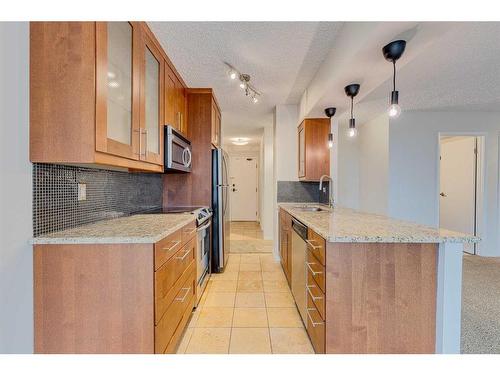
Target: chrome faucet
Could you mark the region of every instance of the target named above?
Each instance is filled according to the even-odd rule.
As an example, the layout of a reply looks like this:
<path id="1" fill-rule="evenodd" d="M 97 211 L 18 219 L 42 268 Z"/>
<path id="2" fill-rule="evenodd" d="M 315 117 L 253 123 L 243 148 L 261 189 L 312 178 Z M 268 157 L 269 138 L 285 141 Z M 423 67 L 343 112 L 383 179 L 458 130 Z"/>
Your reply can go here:
<path id="1" fill-rule="evenodd" d="M 319 185 L 319 189 L 322 193 L 323 181 L 326 178 L 330 180 L 331 182 L 331 183 L 329 187 L 329 205 L 328 203 L 329 208 L 333 208 L 333 206 L 334 202 L 332 193 L 333 189 L 333 179 L 328 175 L 322 175 L 320 178 Z M 318 202 L 320 205 L 320 195 L 319 198 Z"/>

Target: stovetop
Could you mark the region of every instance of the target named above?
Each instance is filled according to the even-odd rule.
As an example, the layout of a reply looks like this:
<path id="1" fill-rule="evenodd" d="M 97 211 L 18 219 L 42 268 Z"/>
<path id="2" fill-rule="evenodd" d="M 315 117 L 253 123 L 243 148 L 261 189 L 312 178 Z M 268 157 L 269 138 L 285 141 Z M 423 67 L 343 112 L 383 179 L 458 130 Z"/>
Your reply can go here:
<path id="1" fill-rule="evenodd" d="M 189 214 L 196 215 L 197 225 L 199 226 L 202 224 L 212 216 L 212 211 L 209 207 L 191 206 L 180 206 L 178 207 L 170 207 L 156 208 L 142 211 L 136 213 L 143 214 L 159 214 L 184 213 Z"/>

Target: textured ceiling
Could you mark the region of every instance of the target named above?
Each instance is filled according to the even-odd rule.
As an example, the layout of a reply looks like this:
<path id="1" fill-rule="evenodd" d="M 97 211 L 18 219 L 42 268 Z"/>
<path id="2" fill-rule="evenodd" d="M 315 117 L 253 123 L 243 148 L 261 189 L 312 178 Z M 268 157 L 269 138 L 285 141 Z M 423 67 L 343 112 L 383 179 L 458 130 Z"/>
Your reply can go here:
<path id="1" fill-rule="evenodd" d="M 181 75 L 190 87 L 210 87 L 214 89 L 222 111 L 225 138 L 239 136 L 260 137 L 262 127 L 272 123 L 272 112 L 275 105 L 298 103 L 302 94 L 326 56 L 331 50 L 336 36 L 341 28 L 342 23 L 325 22 L 148 22 L 150 26 Z M 246 97 L 235 81 L 229 80 L 225 61 L 231 64 L 241 72 L 250 74 L 252 83 L 263 94 L 260 101 L 256 106 Z"/>

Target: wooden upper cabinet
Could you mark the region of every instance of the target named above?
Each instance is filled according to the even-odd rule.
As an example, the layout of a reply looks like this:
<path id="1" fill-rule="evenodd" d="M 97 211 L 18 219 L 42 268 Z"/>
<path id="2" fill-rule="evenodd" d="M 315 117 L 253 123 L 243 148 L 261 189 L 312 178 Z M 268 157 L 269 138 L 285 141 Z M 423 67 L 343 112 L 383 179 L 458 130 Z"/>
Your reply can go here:
<path id="1" fill-rule="evenodd" d="M 179 78 L 168 62 L 165 62 L 165 124 L 170 125 L 177 130 L 187 136 L 188 134 L 186 112 L 187 114 L 187 107 L 186 103 L 187 99 L 186 88 L 182 81 Z"/>
<path id="2" fill-rule="evenodd" d="M 164 59 L 159 49 L 154 42 L 153 38 L 147 29 L 142 35 L 141 54 L 141 64 L 140 107 L 141 108 L 140 115 L 140 154 L 141 160 L 161 165 L 163 164 L 163 131 L 165 82 L 164 77 Z"/>
<path id="3" fill-rule="evenodd" d="M 330 150 L 328 147 L 328 135 L 330 132 L 330 119 L 318 118 L 320 119 L 305 119 L 298 127 L 298 176 L 300 181 L 319 181 L 321 175 L 330 175 Z"/>
<path id="4" fill-rule="evenodd" d="M 211 139 L 212 144 L 216 147 L 220 147 L 221 141 L 221 117 L 220 110 L 214 97 L 212 100 L 212 104 L 211 133 L 212 134 Z"/>
<path id="5" fill-rule="evenodd" d="M 95 27 L 96 59 L 96 151 L 136 160 L 140 160 L 142 156 L 140 151 L 142 134 L 140 127 L 140 79 L 141 75 L 140 62 L 141 38 L 140 27 L 138 23 L 124 22 L 97 22 Z"/>
<path id="6" fill-rule="evenodd" d="M 163 127 L 166 118 L 172 117 L 170 101 L 169 81 L 166 77 L 168 58 L 153 34 L 144 22 L 125 22 L 31 22 L 30 27 L 30 158 L 32 162 L 50 163 L 83 164 L 158 172 L 163 172 Z M 174 73 L 175 110 L 180 130 L 186 132 L 185 104 L 185 88 L 181 78 Z M 176 98 L 184 94 L 184 100 Z M 169 69 L 176 70 L 170 64 Z"/>

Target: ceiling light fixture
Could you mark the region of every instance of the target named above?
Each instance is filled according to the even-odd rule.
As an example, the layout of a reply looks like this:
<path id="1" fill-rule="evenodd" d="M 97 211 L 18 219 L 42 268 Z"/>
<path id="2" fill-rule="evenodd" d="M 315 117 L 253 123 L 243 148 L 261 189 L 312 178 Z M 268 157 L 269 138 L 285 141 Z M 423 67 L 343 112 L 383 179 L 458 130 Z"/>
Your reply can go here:
<path id="1" fill-rule="evenodd" d="M 253 103 L 256 104 L 259 102 L 259 97 L 262 94 L 250 83 L 251 77 L 247 74 L 241 73 L 230 64 L 225 61 L 225 65 L 229 68 L 228 75 L 231 80 L 235 80 L 237 77 L 240 82 L 239 87 L 244 91 L 246 96 L 250 97 Z"/>
<path id="2" fill-rule="evenodd" d="M 390 43 L 383 47 L 382 51 L 385 59 L 393 63 L 393 89 L 391 93 L 390 104 L 388 111 L 388 115 L 393 118 L 398 118 L 401 112 L 401 108 L 398 103 L 398 99 L 399 93 L 396 89 L 396 62 L 403 54 L 405 50 L 406 42 L 405 40 L 397 40 Z"/>
<path id="3" fill-rule="evenodd" d="M 336 112 L 336 108 L 334 107 L 329 107 L 324 110 L 326 115 L 326 116 L 330 118 L 334 116 Z M 333 134 L 330 132 L 328 135 L 328 147 L 331 148 L 333 147 Z"/>
<path id="4" fill-rule="evenodd" d="M 248 144 L 250 139 L 248 138 L 234 138 L 233 137 L 232 142 L 234 145 L 238 145 L 240 146 Z"/>
<path id="5" fill-rule="evenodd" d="M 351 98 L 351 102 L 350 113 L 351 117 L 349 120 L 349 126 L 348 133 L 347 133 L 349 137 L 356 137 L 358 133 L 358 132 L 355 126 L 355 120 L 353 116 L 353 101 L 354 97 L 358 94 L 360 88 L 360 84 L 350 84 L 344 88 L 346 95 L 350 97 Z"/>

